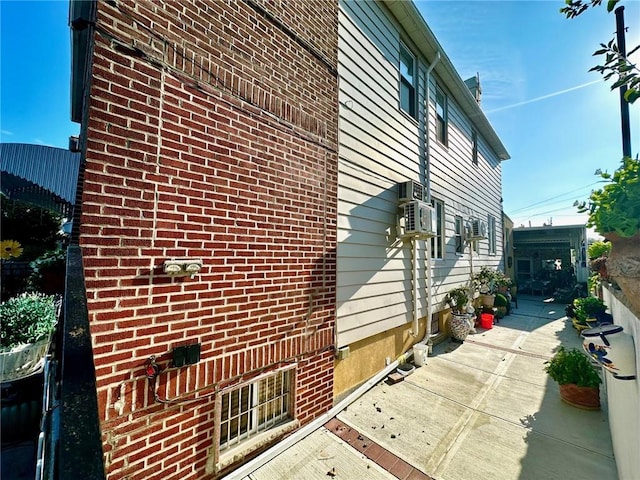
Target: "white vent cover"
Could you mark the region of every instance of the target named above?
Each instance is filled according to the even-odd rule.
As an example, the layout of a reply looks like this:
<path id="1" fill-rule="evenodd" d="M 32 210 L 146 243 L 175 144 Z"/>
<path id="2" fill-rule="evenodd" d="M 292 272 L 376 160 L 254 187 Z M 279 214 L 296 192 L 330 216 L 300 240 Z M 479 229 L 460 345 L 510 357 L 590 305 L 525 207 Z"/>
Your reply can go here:
<path id="1" fill-rule="evenodd" d="M 428 237 L 432 237 L 436 235 L 435 217 L 433 208 L 427 203 L 419 201 L 412 201 L 404 205 L 404 235 L 414 235 Z"/>

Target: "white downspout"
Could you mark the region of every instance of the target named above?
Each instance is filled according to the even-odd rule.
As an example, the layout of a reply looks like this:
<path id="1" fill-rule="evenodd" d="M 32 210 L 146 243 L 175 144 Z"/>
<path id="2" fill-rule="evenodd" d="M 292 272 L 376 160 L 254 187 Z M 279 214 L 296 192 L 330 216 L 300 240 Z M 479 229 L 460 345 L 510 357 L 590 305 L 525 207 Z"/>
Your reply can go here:
<path id="1" fill-rule="evenodd" d="M 432 63 L 428 68 L 426 72 L 425 104 L 424 108 L 425 112 L 425 166 L 426 182 L 428 198 L 431 201 L 430 167 L 430 138 L 429 134 L 430 116 L 430 79 L 432 71 L 440 60 L 440 52 L 437 50 L 435 58 Z"/>
<path id="2" fill-rule="evenodd" d="M 413 297 L 413 325 L 411 333 L 413 337 L 417 337 L 419 333 L 418 310 L 418 295 L 417 266 L 417 239 L 412 236 L 411 241 L 412 269 L 412 275 Z"/>
<path id="3" fill-rule="evenodd" d="M 426 180 L 428 197 L 431 201 L 430 162 L 430 151 L 429 147 L 430 143 L 429 137 L 430 111 L 430 79 L 432 71 L 440 60 L 440 53 L 438 50 L 434 60 L 427 70 L 426 75 L 425 102 L 425 162 Z M 427 295 L 427 309 L 426 330 L 424 338 L 420 343 L 426 344 L 428 347 L 427 351 L 429 355 L 432 353 L 431 331 L 431 326 L 433 311 L 432 276 L 433 277 L 431 255 L 431 240 L 427 238 L 427 273 L 426 283 Z"/>

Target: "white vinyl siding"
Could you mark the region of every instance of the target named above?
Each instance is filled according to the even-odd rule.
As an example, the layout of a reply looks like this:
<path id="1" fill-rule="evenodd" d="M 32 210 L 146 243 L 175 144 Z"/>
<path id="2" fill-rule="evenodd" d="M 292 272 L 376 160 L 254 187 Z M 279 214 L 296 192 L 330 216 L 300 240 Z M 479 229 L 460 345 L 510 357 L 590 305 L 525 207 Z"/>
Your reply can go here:
<path id="1" fill-rule="evenodd" d="M 436 69 L 432 74 L 429 87 L 431 100 L 429 118 L 425 119 L 424 103 L 427 61 L 407 38 L 383 3 L 340 0 L 338 33 L 339 109 L 338 235 L 337 256 L 337 342 L 340 347 L 409 323 L 413 316 L 411 243 L 399 241 L 396 230 L 398 218 L 397 183 L 408 180 L 426 183 L 424 144 L 425 120 L 429 123 L 431 193 L 441 202 L 441 220 L 436 261 L 432 262 L 434 307 L 439 310 L 447 290 L 469 279 L 469 255 L 456 255 L 455 216 L 481 218 L 501 215 L 501 166 L 495 154 L 478 134 L 479 167 L 475 167 L 470 160 L 473 125 L 460 109 L 444 83 L 438 84 L 446 98 L 447 146 L 436 141 Z M 399 59 L 402 44 L 415 55 L 416 119 L 409 117 L 399 106 Z M 427 316 L 427 240 L 419 240 L 417 244 L 418 292 L 418 316 Z M 474 268 L 486 264 L 496 266 L 495 259 L 487 255 L 487 242 L 483 241 L 479 252 L 473 259 Z"/>

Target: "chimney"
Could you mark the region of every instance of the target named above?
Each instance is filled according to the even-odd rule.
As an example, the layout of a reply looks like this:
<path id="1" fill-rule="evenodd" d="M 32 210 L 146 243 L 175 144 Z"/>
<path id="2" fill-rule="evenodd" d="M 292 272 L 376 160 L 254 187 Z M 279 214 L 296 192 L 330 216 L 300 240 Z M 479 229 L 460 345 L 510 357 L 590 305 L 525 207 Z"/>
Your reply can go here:
<path id="1" fill-rule="evenodd" d="M 481 96 L 482 92 L 480 84 L 479 72 L 475 76 L 470 78 L 464 81 L 467 86 L 474 97 L 477 103 L 480 104 L 481 102 Z"/>

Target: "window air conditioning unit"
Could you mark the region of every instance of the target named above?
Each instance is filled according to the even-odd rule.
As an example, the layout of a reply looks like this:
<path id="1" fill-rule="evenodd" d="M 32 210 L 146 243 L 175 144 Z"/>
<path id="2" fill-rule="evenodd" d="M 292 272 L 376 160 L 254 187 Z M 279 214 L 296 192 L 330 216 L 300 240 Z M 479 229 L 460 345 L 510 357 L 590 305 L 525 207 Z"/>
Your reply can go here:
<path id="1" fill-rule="evenodd" d="M 427 194 L 426 189 L 423 185 L 418 182 L 414 181 L 406 181 L 398 184 L 398 199 L 399 203 L 402 203 L 414 201 L 427 201 Z"/>
<path id="2" fill-rule="evenodd" d="M 487 227 L 486 222 L 475 219 L 471 219 L 467 224 L 465 230 L 465 240 L 470 241 L 474 241 L 483 239 L 487 238 Z"/>
<path id="3" fill-rule="evenodd" d="M 436 236 L 436 230 L 434 209 L 427 203 L 420 201 L 412 201 L 404 205 L 404 234 L 417 236 L 430 237 Z"/>

